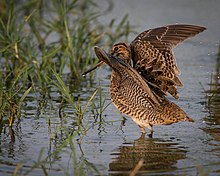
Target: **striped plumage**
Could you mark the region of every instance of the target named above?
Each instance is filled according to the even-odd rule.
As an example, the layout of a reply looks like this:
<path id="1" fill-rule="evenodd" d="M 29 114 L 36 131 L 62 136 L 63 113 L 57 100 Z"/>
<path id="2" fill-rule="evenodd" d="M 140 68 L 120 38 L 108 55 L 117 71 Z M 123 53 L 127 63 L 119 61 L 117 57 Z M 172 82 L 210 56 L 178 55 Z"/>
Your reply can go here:
<path id="1" fill-rule="evenodd" d="M 148 30 L 141 33 L 131 42 L 130 46 L 124 43 L 120 43 L 116 44 L 112 47 L 111 54 L 112 54 L 126 61 L 133 62 L 133 67 L 149 82 L 155 85 L 161 89 L 165 93 L 169 92 L 174 98 L 179 98 L 177 90 L 177 86 L 184 86 L 178 76 L 181 73 L 177 66 L 175 57 L 172 50 L 176 45 L 182 42 L 188 38 L 192 37 L 201 32 L 205 30 L 205 28 L 200 26 L 188 25 L 181 24 L 183 25 L 171 25 Z"/>
<path id="2" fill-rule="evenodd" d="M 203 27 L 191 25 L 172 25 L 148 30 L 140 34 L 131 43 L 129 47 L 126 43 L 119 43 L 114 45 L 111 50 L 110 54 L 95 46 L 95 52 L 100 61 L 109 65 L 112 69 L 110 91 L 112 103 L 123 113 L 130 116 L 137 123 L 141 129 L 142 133 L 145 133 L 145 128 L 148 127 L 152 133 L 152 125 L 166 125 L 181 121 L 193 121 L 180 107 L 168 100 L 165 96 L 168 91 L 173 97 L 178 98 L 178 94 L 176 88 L 178 86 L 183 86 L 178 76 L 180 72 L 177 66 L 175 58 L 173 54 L 172 49 L 179 43 L 190 37 L 191 37 L 201 32 L 206 29 Z"/>
<path id="3" fill-rule="evenodd" d="M 181 121 L 194 121 L 190 118 L 189 118 L 183 110 L 163 96 L 158 96 L 155 90 L 150 89 L 147 83 L 137 71 L 128 64 L 116 57 L 107 53 L 99 48 L 95 46 L 95 51 L 98 58 L 108 64 L 112 69 L 110 89 L 111 99 L 114 105 L 123 113 L 131 117 L 135 123 L 137 123 L 141 129 L 141 133 L 145 133 L 145 129 L 146 127 L 150 129 L 151 133 L 153 132 L 152 127 L 154 125 L 159 125 L 163 124 L 166 125 Z"/>

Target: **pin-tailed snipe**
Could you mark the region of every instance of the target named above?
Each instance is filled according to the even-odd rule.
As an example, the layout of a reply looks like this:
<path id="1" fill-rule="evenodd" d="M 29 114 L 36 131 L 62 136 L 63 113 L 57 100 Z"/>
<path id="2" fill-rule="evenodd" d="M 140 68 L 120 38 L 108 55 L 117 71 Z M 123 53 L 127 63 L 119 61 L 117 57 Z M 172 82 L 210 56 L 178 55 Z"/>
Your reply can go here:
<path id="1" fill-rule="evenodd" d="M 130 116 L 140 127 L 142 133 L 145 133 L 145 128 L 149 127 L 151 135 L 153 131 L 153 125 L 168 125 L 176 122 L 185 121 L 193 122 L 182 109 L 165 97 L 169 92 L 173 97 L 178 98 L 177 86 L 181 86 L 183 85 L 178 76 L 181 73 L 177 66 L 175 57 L 172 50 L 175 46 L 188 38 L 192 37 L 206 29 L 205 27 L 190 25 L 180 24 L 178 25 L 171 25 L 148 30 L 141 33 L 133 40 L 129 46 L 125 43 L 117 43 L 112 48 L 110 54 L 99 48 L 100 47 L 95 47 L 95 52 L 100 61 L 95 68 L 104 63 L 108 64 L 112 69 L 110 91 L 112 103 L 123 113 Z M 84 73 L 85 74 L 95 69 L 90 69 L 90 70 Z"/>

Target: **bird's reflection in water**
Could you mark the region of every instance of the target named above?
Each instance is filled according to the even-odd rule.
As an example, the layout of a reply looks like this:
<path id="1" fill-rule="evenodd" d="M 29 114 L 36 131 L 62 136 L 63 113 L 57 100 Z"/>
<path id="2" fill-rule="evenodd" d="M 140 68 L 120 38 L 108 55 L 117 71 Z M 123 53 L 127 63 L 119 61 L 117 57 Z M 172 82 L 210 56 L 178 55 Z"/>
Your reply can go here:
<path id="1" fill-rule="evenodd" d="M 139 172 L 154 172 L 163 171 L 167 172 L 168 171 L 175 170 L 176 168 L 175 164 L 176 164 L 178 160 L 186 158 L 186 150 L 177 143 L 171 140 L 167 141 L 161 139 L 147 138 L 143 134 L 139 139 L 134 141 L 133 144 L 124 144 L 111 154 L 114 156 L 111 163 L 109 165 L 109 169 L 110 175 L 123 175 L 123 174 L 127 175 L 137 164 L 141 160 L 145 161 Z"/>

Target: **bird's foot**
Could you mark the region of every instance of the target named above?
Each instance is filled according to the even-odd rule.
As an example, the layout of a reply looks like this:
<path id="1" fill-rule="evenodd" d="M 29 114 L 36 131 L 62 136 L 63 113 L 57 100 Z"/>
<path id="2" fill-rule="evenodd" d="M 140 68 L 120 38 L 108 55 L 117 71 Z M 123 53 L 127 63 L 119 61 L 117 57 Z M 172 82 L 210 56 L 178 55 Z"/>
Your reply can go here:
<path id="1" fill-rule="evenodd" d="M 153 137 L 153 130 L 152 132 L 148 134 L 148 137 L 151 138 Z"/>

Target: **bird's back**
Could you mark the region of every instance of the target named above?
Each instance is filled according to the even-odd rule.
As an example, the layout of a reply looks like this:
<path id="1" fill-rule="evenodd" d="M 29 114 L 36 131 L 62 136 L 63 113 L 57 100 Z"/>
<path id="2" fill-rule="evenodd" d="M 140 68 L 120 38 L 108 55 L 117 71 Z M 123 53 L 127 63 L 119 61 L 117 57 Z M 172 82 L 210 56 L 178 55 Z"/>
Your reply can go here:
<path id="1" fill-rule="evenodd" d="M 192 121 L 192 119 L 188 117 L 184 111 L 175 104 L 170 101 L 164 96 L 160 96 L 156 93 L 157 89 L 151 89 L 148 85 L 138 73 L 137 71 L 130 66 L 126 67 L 121 67 L 117 70 L 113 70 L 111 77 L 111 83 L 110 87 L 111 99 L 114 104 L 121 112 L 126 114 L 132 117 L 132 118 L 138 125 L 143 126 L 151 125 L 170 124 L 181 121 Z"/>

